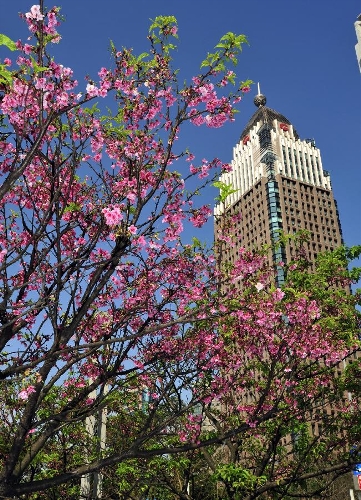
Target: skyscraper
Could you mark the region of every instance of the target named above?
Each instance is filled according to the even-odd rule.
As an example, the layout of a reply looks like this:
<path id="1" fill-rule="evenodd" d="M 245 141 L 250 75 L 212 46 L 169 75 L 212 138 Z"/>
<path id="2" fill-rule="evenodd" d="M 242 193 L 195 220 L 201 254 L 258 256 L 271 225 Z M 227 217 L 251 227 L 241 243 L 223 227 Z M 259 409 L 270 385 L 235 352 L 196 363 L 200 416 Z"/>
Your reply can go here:
<path id="1" fill-rule="evenodd" d="M 258 248 L 277 239 L 280 231 L 286 234 L 292 234 L 302 229 L 309 231 L 310 238 L 306 245 L 307 257 L 312 261 L 319 252 L 335 248 L 343 244 L 337 204 L 333 196 L 329 172 L 323 169 L 320 151 L 317 147 L 313 139 L 301 139 L 292 123 L 282 114 L 266 106 L 266 97 L 259 92 L 254 101 L 257 109 L 245 127 L 233 151 L 232 171 L 221 175 L 220 181 L 233 187 L 234 192 L 227 197 L 226 203 L 220 203 L 215 207 L 216 227 L 221 215 L 225 213 L 232 215 L 241 214 L 233 229 L 242 246 L 249 249 Z M 286 262 L 292 259 L 294 248 L 291 244 L 288 248 L 275 249 L 269 260 L 276 266 L 278 284 L 282 284 L 284 279 L 282 267 L 276 264 L 281 261 Z M 232 261 L 237 255 L 237 245 L 234 249 L 228 248 L 222 257 Z"/>
<path id="2" fill-rule="evenodd" d="M 354 23 L 357 40 L 357 44 L 355 46 L 356 55 L 358 64 L 361 73 L 361 13 L 357 18 L 356 22 Z"/>
<path id="3" fill-rule="evenodd" d="M 337 206 L 333 194 L 329 172 L 323 168 L 320 150 L 316 146 L 315 139 L 301 139 L 296 129 L 289 119 L 279 112 L 266 106 L 266 97 L 259 92 L 254 100 L 257 109 L 244 128 L 237 143 L 233 149 L 232 171 L 221 174 L 220 181 L 230 187 L 228 196 L 215 207 L 215 239 L 220 229 L 224 233 L 223 216 L 232 221 L 230 229 L 232 236 L 238 239 L 233 247 L 222 240 L 218 248 L 221 263 L 234 262 L 238 257 L 240 248 L 257 249 L 270 244 L 278 239 L 281 232 L 288 234 L 296 233 L 300 230 L 308 230 L 309 238 L 304 244 L 304 249 L 310 262 L 314 262 L 318 253 L 339 247 L 343 242 Z M 337 422 L 337 409 L 334 403 L 326 398 L 320 402 L 313 400 L 305 418 L 310 436 L 316 441 L 322 437 L 324 424 L 330 418 Z M 295 255 L 295 243 L 291 241 L 286 247 L 274 247 L 269 254 L 269 262 L 274 266 L 277 284 L 282 285 L 284 281 L 284 266 L 278 264 L 290 262 Z M 298 438 L 297 433 L 281 433 L 274 438 L 287 450 L 288 460 L 292 463 Z M 354 362 L 359 353 L 351 353 L 348 357 L 334 367 L 335 378 L 341 374 L 347 364 Z M 257 395 L 251 391 L 245 390 L 240 399 L 245 406 L 254 402 Z M 255 369 L 253 376 L 267 386 L 266 380 L 269 372 Z M 264 366 L 271 365 L 269 351 L 265 348 L 262 361 Z M 247 450 L 239 458 L 247 467 L 248 461 Z M 344 392 L 344 401 L 352 400 L 352 394 Z M 319 367 L 323 366 L 323 360 L 319 359 Z M 348 491 L 343 491 L 345 499 Z M 284 317 L 286 326 L 288 317 Z"/>

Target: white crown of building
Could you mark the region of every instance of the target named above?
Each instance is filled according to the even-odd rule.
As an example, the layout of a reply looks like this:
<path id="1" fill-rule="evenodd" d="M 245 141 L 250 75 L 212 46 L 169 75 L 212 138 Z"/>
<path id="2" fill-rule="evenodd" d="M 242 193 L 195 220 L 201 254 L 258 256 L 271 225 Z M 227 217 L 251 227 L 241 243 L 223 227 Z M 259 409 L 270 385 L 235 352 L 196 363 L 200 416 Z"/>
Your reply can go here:
<path id="1" fill-rule="evenodd" d="M 315 141 L 311 139 L 301 140 L 290 121 L 280 113 L 266 106 L 266 97 L 259 92 L 254 101 L 258 109 L 251 118 L 242 133 L 239 142 L 233 149 L 232 171 L 221 174 L 220 181 L 233 187 L 236 191 L 227 198 L 227 206 L 233 205 L 237 201 L 263 177 L 269 177 L 271 164 L 273 176 L 279 174 L 315 186 L 330 190 L 331 184 L 329 173 L 323 169 L 320 151 L 315 145 Z M 224 204 L 220 204 L 215 207 L 215 215 L 221 214 L 225 208 Z"/>

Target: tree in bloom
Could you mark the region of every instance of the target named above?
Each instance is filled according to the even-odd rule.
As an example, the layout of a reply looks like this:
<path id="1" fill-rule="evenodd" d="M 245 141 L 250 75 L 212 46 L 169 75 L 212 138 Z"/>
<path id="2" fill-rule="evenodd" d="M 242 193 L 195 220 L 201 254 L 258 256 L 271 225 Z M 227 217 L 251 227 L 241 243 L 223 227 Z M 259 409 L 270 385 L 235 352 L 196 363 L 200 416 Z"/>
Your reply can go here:
<path id="1" fill-rule="evenodd" d="M 302 247 L 304 237 L 300 234 L 298 256 L 285 267 L 286 281 L 281 290 L 274 287 L 274 281 L 259 262 L 258 269 L 250 271 L 250 265 L 254 266 L 256 260 L 243 251 L 238 262 L 228 267 L 224 305 L 229 313 L 216 324 L 222 340 L 209 369 L 199 381 L 198 389 L 203 395 L 203 404 L 198 414 L 198 426 L 191 422 L 185 423 L 185 438 L 191 435 L 200 442 L 221 434 L 225 435 L 223 442 L 200 449 L 204 469 L 208 465 L 208 474 L 218 485 L 211 498 L 216 498 L 221 489 L 223 497 L 231 500 L 265 498 L 275 499 L 308 498 L 335 498 L 335 488 L 342 478 L 347 487 L 341 493 L 340 500 L 348 493 L 350 472 L 360 458 L 360 387 L 361 361 L 359 347 L 361 316 L 356 307 L 360 305 L 360 291 L 350 294 L 350 285 L 360 280 L 361 268 L 349 269 L 350 262 L 361 254 L 361 247 L 341 248 L 318 256 L 312 272 Z M 205 321 L 202 326 L 204 335 L 209 335 L 211 325 Z"/>
<path id="2" fill-rule="evenodd" d="M 137 57 L 131 50 L 112 47 L 113 65 L 100 68 L 97 79 L 80 84 L 74 77 L 73 70 L 56 61 L 51 53 L 52 44 L 60 42 L 58 8 L 45 9 L 41 3 L 22 16 L 31 34 L 26 43 L 1 36 L 2 49 L 15 53 L 14 61 L 6 57 L 0 68 L 0 177 L 0 259 L 1 389 L 2 399 L 0 497 L 47 494 L 48 488 L 58 488 L 56 495 L 67 496 L 72 487 L 79 488 L 81 477 L 122 461 L 142 456 L 154 437 L 173 425 L 185 412 L 184 403 L 172 405 L 172 412 L 161 420 L 161 410 L 171 397 L 180 402 L 183 393 L 191 393 L 199 372 L 199 338 L 191 336 L 190 325 L 217 313 L 216 272 L 213 255 L 181 239 L 184 226 L 200 228 L 210 216 L 210 208 L 197 201 L 200 188 L 226 168 L 219 159 L 197 161 L 191 154 L 176 147 L 183 123 L 216 127 L 233 120 L 236 105 L 250 81 L 234 86 L 235 75 L 231 70 L 246 38 L 229 33 L 222 39 L 214 54 L 202 62 L 203 71 L 182 87 L 172 66 L 171 55 L 178 32 L 174 17 L 158 17 L 152 23 L 149 33 L 149 52 Z M 122 395 L 122 408 L 116 407 L 123 432 L 133 425 L 125 449 L 99 450 L 84 423 L 112 405 L 115 395 Z M 146 389 L 152 393 L 152 408 L 146 420 L 138 419 L 139 395 Z M 102 117 L 95 103 L 103 99 L 109 100 L 109 114 Z M 192 396 L 186 406 L 190 408 L 198 401 Z M 161 444 L 157 454 L 163 455 Z"/>
<path id="3" fill-rule="evenodd" d="M 252 82 L 237 82 L 233 68 L 246 37 L 228 33 L 202 63 L 201 72 L 181 87 L 170 58 L 178 32 L 174 17 L 158 17 L 152 22 L 149 33 L 150 50 L 138 57 L 130 50 L 112 47 L 113 65 L 100 68 L 97 81 L 77 82 L 72 71 L 51 56 L 51 44 L 60 42 L 58 7 L 46 10 L 41 3 L 22 16 L 30 31 L 29 43 L 14 42 L 4 35 L 0 41 L 17 56 L 13 63 L 8 57 L 0 67 L 0 177 L 0 352 L 1 410 L 0 455 L 0 498 L 78 498 L 82 478 L 101 471 L 105 479 L 115 470 L 121 488 L 133 464 L 216 445 L 241 436 L 251 436 L 294 413 L 300 415 L 302 401 L 315 397 L 317 387 L 326 387 L 330 376 L 315 368 L 322 357 L 326 368 L 337 364 L 355 345 L 355 319 L 350 308 L 347 333 L 338 321 L 322 323 L 322 297 L 269 288 L 270 276 L 262 257 L 242 251 L 234 267 L 218 268 L 214 253 L 205 249 L 195 237 L 190 244 L 183 235 L 184 227 L 201 228 L 211 213 L 198 197 L 204 186 L 229 167 L 218 159 L 198 160 L 178 146 L 183 123 L 216 128 L 233 119 L 235 107 Z M 203 436 L 204 418 L 218 403 L 231 411 L 212 435 Z M 95 423 L 104 420 L 107 411 L 109 436 L 106 448 Z M 109 100 L 109 115 L 102 116 L 95 103 L 103 99 Z M 254 395 L 247 406 L 242 395 L 253 388 Z M 254 375 L 262 371 L 266 386 Z"/>
<path id="4" fill-rule="evenodd" d="M 360 268 L 348 269 L 348 264 L 361 253 L 361 246 L 349 249 L 341 248 L 318 256 L 314 271 L 310 273 L 310 263 L 303 258 L 301 246 L 297 259 L 285 267 L 287 279 L 281 290 L 274 288 L 274 275 L 265 265 L 265 259 L 260 255 L 258 262 L 252 254 L 243 251 L 238 262 L 229 267 L 223 287 L 228 287 L 223 297 L 223 305 L 227 311 L 226 316 L 196 324 L 213 355 L 208 366 L 204 365 L 194 389 L 200 401 L 197 407 L 187 412 L 173 427 L 174 435 L 169 432 L 161 437 L 170 447 L 175 439 L 183 443 L 193 442 L 198 446 L 173 460 L 169 454 L 122 465 L 104 482 L 107 493 L 145 499 L 151 495 L 172 499 L 221 499 L 235 500 L 315 498 L 342 500 L 350 487 L 350 471 L 360 459 L 360 379 L 361 369 L 358 337 L 361 319 L 355 305 L 360 304 L 360 293 L 350 294 L 349 285 L 360 278 Z M 118 431 L 120 420 L 109 436 L 109 443 L 119 443 L 123 438 Z M 211 338 L 212 328 L 218 331 L 218 345 Z M 239 279 L 241 269 L 244 288 L 240 290 Z M 171 399 L 163 412 L 169 411 Z"/>

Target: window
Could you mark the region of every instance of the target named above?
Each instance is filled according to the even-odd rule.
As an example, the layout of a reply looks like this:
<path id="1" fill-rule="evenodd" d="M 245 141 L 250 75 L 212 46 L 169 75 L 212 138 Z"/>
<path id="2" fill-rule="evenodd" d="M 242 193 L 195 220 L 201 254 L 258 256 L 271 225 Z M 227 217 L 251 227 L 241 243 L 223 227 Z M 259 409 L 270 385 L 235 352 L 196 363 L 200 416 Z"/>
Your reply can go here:
<path id="1" fill-rule="evenodd" d="M 267 125 L 263 127 L 262 127 L 259 133 L 258 132 L 260 147 L 263 148 L 269 147 L 267 146 L 271 144 L 271 134 L 270 130 Z"/>

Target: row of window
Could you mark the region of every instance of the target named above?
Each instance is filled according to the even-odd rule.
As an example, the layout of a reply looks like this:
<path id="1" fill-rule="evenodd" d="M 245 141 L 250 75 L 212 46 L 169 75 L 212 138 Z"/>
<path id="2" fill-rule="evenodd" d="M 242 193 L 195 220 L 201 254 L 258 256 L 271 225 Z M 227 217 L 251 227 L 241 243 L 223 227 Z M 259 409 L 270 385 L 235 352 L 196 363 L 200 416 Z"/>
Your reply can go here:
<path id="1" fill-rule="evenodd" d="M 334 216 L 333 212 L 326 209 L 322 211 L 320 210 L 319 214 L 316 213 L 316 207 L 312 205 L 312 211 L 309 206 L 306 208 L 310 211 L 303 211 L 303 219 L 309 221 L 313 220 L 316 222 L 318 217 L 320 217 L 320 220 L 323 221 L 325 216 L 326 225 L 327 224 L 331 223 L 331 225 L 334 225 Z M 288 215 L 300 217 L 301 213 L 299 209 L 295 209 L 292 207 L 288 208 L 285 208 L 285 214 Z"/>
<path id="2" fill-rule="evenodd" d="M 333 248 L 339 244 L 336 234 L 331 235 L 330 233 L 323 232 L 323 238 L 322 238 L 324 243 L 331 246 Z M 320 244 L 319 245 L 319 251 L 321 251 L 322 247 L 321 237 L 320 234 L 312 234 L 311 239 L 316 241 L 307 244 L 309 245 L 312 244 L 315 250 L 316 243 Z M 289 234 L 296 233 L 299 228 L 300 230 L 302 225 L 298 224 L 293 224 L 295 225 L 288 225 L 285 231 Z M 330 248 L 327 246 L 325 246 L 326 250 Z M 328 238 L 327 239 L 326 234 L 328 234 Z M 297 228 L 298 225 L 298 229 Z"/>
<path id="3" fill-rule="evenodd" d="M 331 191 L 315 186 L 311 184 L 307 184 L 303 182 L 296 182 L 295 180 L 284 178 L 282 178 L 282 185 L 285 187 L 293 187 L 296 193 L 297 183 L 299 187 L 301 192 L 308 193 L 312 195 L 315 194 L 319 197 L 318 198 L 319 202 L 321 198 L 330 198 L 331 194 Z"/>
<path id="4" fill-rule="evenodd" d="M 320 167 L 318 159 L 319 158 L 312 155 L 308 158 L 308 156 L 303 154 L 303 152 L 295 150 L 294 148 L 288 147 L 286 152 L 286 148 L 283 144 L 282 148 L 283 162 L 285 174 L 295 178 L 307 179 L 317 184 L 321 184 L 320 171 Z"/>

